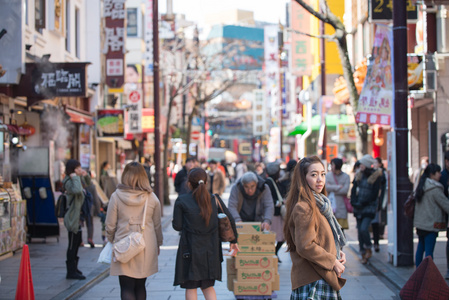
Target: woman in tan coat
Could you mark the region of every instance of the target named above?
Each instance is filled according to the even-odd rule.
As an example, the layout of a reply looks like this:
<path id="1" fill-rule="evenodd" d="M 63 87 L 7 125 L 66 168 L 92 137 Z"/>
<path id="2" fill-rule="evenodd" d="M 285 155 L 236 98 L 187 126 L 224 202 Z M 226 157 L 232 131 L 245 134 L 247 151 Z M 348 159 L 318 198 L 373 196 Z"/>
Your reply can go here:
<path id="1" fill-rule="evenodd" d="M 146 278 L 158 271 L 158 257 L 162 243 L 161 216 L 161 209 L 159 200 L 153 192 L 149 184 L 148 178 L 142 165 L 136 162 L 132 162 L 126 166 L 122 176 L 122 184 L 117 185 L 117 189 L 112 195 L 108 207 L 106 222 L 106 234 L 109 241 L 113 243 L 118 241 L 125 237 L 130 233 L 136 231 L 140 231 L 143 219 L 144 205 L 147 205 L 145 221 L 145 228 L 143 232 L 145 244 L 145 249 L 127 263 L 123 263 L 112 261 L 109 275 L 118 275 L 121 289 L 121 299 L 146 299 L 146 290 L 145 286 Z"/>
<path id="2" fill-rule="evenodd" d="M 345 269 L 344 265 L 346 261 L 345 254 L 340 250 L 346 242 L 340 226 L 333 214 L 330 201 L 325 195 L 325 171 L 321 160 L 316 156 L 304 158 L 297 164 L 294 171 L 290 190 L 286 201 L 287 211 L 284 229 L 284 234 L 292 262 L 291 278 L 292 288 L 291 299 L 341 299 L 340 290 L 346 282 L 341 276 Z"/>

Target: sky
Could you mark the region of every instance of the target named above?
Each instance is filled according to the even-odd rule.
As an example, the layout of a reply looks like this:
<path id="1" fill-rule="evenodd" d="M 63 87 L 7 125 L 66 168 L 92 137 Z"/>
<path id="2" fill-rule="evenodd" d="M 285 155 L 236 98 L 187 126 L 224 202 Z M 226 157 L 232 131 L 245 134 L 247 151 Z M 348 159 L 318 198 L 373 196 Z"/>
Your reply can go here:
<path id="1" fill-rule="evenodd" d="M 234 9 L 240 9 L 252 11 L 254 12 L 254 17 L 256 21 L 264 21 L 272 23 L 278 23 L 280 19 L 281 23 L 285 23 L 285 5 L 289 0 L 173 0 L 173 9 L 174 13 L 186 14 L 186 20 L 196 22 L 200 24 L 203 23 L 205 14 Z M 159 0 L 159 13 L 166 13 L 166 0 Z"/>

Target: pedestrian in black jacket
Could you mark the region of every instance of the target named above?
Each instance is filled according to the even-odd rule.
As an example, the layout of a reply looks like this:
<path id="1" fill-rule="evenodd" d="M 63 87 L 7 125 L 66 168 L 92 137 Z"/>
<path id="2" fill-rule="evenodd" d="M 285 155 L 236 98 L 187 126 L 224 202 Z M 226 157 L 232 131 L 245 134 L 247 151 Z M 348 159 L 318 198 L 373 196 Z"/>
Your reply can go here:
<path id="1" fill-rule="evenodd" d="M 236 239 L 231 242 L 231 251 L 238 251 L 237 244 L 237 233 L 234 220 L 233 218 L 220 198 L 211 195 L 206 189 L 207 177 L 206 172 L 200 168 L 194 168 L 189 172 L 187 185 L 192 191 L 179 197 L 175 202 L 172 225 L 174 229 L 181 232 L 181 236 L 177 253 L 174 286 L 179 285 L 186 290 L 186 299 L 197 299 L 197 289 L 200 287 L 206 300 L 216 300 L 216 294 L 213 287 L 216 279 L 221 281 L 222 271 L 221 264 L 223 260 L 221 243 L 218 230 L 218 214 L 217 201 L 219 201 L 225 213 L 230 220 Z"/>
<path id="2" fill-rule="evenodd" d="M 356 218 L 357 222 L 358 236 L 360 252 L 362 256 L 361 262 L 365 265 L 372 254 L 372 245 L 369 231 L 369 227 L 376 214 L 378 203 L 378 199 L 380 192 L 383 173 L 382 169 L 374 170 L 372 167 L 375 162 L 374 158 L 367 154 L 360 159 L 360 171 L 356 173 L 351 192 L 351 203 L 354 209 L 353 213 Z"/>
<path id="3" fill-rule="evenodd" d="M 188 193 L 190 191 L 187 185 L 188 172 L 194 167 L 195 159 L 193 158 L 187 158 L 184 166 L 183 167 L 176 175 L 174 183 L 175 190 L 178 194 L 178 196 Z"/>

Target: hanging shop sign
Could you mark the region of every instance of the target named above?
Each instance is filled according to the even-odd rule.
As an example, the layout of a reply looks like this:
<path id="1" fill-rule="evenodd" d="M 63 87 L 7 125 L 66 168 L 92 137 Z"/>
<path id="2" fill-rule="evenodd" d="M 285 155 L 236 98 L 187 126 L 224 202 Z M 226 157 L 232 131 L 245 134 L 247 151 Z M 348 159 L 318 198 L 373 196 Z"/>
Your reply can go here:
<path id="1" fill-rule="evenodd" d="M 146 0 L 145 3 L 146 8 L 145 11 L 145 23 L 144 28 L 145 38 L 144 36 L 145 44 L 145 52 L 144 54 L 146 67 L 145 70 L 145 74 L 149 74 L 153 73 L 153 0 Z"/>
<path id="2" fill-rule="evenodd" d="M 312 43 L 310 37 L 302 34 L 292 33 L 291 37 L 292 41 L 291 58 L 290 62 L 292 73 L 296 76 L 310 76 L 312 73 Z M 291 20 L 292 28 L 302 32 L 311 32 L 311 14 L 295 1 L 291 0 Z M 311 1 L 307 0 L 306 3 L 309 5 Z"/>
<path id="3" fill-rule="evenodd" d="M 266 78 L 265 91 L 267 99 L 268 106 L 272 112 L 272 117 L 275 112 L 276 105 L 279 101 L 279 83 L 280 77 L 279 56 L 278 33 L 279 28 L 278 25 L 270 25 L 264 27 L 264 52 L 265 70 Z"/>
<path id="4" fill-rule="evenodd" d="M 124 138 L 124 110 L 120 109 L 98 109 L 96 113 L 97 114 L 96 127 L 97 137 L 119 137 Z"/>
<path id="5" fill-rule="evenodd" d="M 126 36 L 125 21 L 126 12 L 125 7 L 125 0 L 104 0 L 105 37 L 103 53 L 106 55 L 106 83 L 108 87 L 115 89 L 121 88 L 124 83 L 124 61 L 126 49 L 125 48 L 125 40 Z"/>
<path id="6" fill-rule="evenodd" d="M 392 53 L 393 45 L 392 29 L 387 26 L 377 26 L 372 53 L 373 62 L 368 65 L 367 75 L 360 95 L 357 109 L 356 122 L 360 123 L 386 125 L 391 126 L 392 122 L 391 118 L 393 105 L 393 86 L 392 75 L 393 57 Z"/>
<path id="7" fill-rule="evenodd" d="M 87 74 L 86 70 L 88 63 L 48 63 L 26 63 L 26 73 L 23 75 L 19 84 L 14 90 L 14 96 L 24 96 L 30 99 L 36 100 L 51 99 L 55 97 L 87 97 Z"/>
<path id="8" fill-rule="evenodd" d="M 142 133 L 142 122 L 141 118 L 142 114 L 142 101 L 143 101 L 140 90 L 136 90 L 129 93 L 128 96 L 128 128 L 127 133 Z"/>
<path id="9" fill-rule="evenodd" d="M 393 0 L 369 0 L 369 14 L 370 22 L 383 23 L 388 23 L 392 22 Z M 407 4 L 406 8 L 407 10 L 407 22 L 416 22 L 418 19 L 417 6 L 412 2 L 417 2 L 410 0 L 405 0 Z"/>

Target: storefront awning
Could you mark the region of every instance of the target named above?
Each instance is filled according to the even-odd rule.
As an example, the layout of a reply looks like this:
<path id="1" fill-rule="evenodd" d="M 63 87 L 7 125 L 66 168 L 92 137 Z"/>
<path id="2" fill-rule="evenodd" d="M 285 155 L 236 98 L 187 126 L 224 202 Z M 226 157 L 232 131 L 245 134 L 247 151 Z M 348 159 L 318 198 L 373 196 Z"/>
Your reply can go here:
<path id="1" fill-rule="evenodd" d="M 93 119 L 92 116 L 77 111 L 71 110 L 73 109 L 66 108 L 65 112 L 70 116 L 70 121 L 74 123 L 79 123 L 86 124 L 92 126 L 95 124 Z"/>
<path id="2" fill-rule="evenodd" d="M 326 118 L 326 125 L 328 129 L 336 130 L 337 124 L 346 124 L 350 123 L 350 121 L 348 115 L 327 115 Z M 287 135 L 292 136 L 294 136 L 298 134 L 303 134 L 307 131 L 307 127 L 308 127 L 307 121 L 304 121 L 299 125 L 295 127 L 296 128 Z M 316 115 L 312 117 L 312 131 L 316 131 L 320 129 L 321 121 L 321 117 L 320 115 Z"/>

